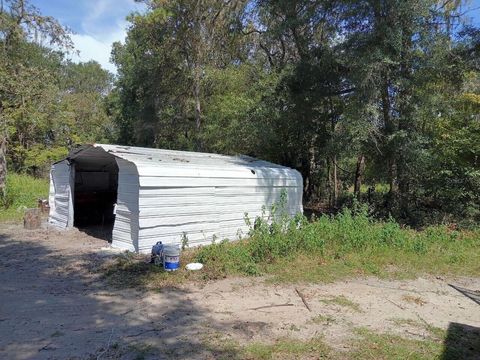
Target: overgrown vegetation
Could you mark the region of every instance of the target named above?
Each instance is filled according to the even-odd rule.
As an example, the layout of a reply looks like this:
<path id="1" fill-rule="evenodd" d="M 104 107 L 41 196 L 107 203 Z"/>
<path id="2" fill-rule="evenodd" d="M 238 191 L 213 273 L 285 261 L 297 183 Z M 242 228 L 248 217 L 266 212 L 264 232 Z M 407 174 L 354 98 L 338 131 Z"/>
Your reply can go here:
<path id="1" fill-rule="evenodd" d="M 274 205 L 268 218 L 258 217 L 253 222 L 246 216 L 245 220 L 251 226 L 248 239 L 231 242 L 224 240 L 204 247 L 183 251 L 182 262 L 198 261 L 204 264 L 204 269 L 199 273 L 190 273 L 183 269 L 172 274 L 166 273 L 161 268 L 144 263 L 142 256 L 124 255 L 104 269 L 106 276 L 115 286 L 160 288 L 188 280 L 206 280 L 238 275 L 247 276 L 267 275 L 268 282 L 329 282 L 348 277 L 372 275 L 380 277 L 398 278 L 413 277 L 422 274 L 477 275 L 480 271 L 480 255 L 477 250 L 480 245 L 480 231 L 455 230 L 446 226 L 433 226 L 421 231 L 414 230 L 401 226 L 392 219 L 383 223 L 368 217 L 366 206 L 359 207 L 354 211 L 347 209 L 333 217 L 325 215 L 310 222 L 301 214 L 293 218 L 289 217 L 284 210 L 286 199 L 282 194 L 282 202 Z M 324 300 L 357 310 L 357 305 L 342 298 Z"/>
<path id="2" fill-rule="evenodd" d="M 5 178 L 7 170 L 45 178 L 52 162 L 66 155 L 71 148 L 80 143 L 112 139 L 114 130 L 106 110 L 105 98 L 109 92 L 113 81 L 113 75 L 101 68 L 100 64 L 93 61 L 77 64 L 65 58 L 74 51 L 69 30 L 52 17 L 44 15 L 27 0 L 4 0 L 0 7 L 0 198 L 7 192 L 14 193 L 6 187 Z"/>
<path id="3" fill-rule="evenodd" d="M 287 0 L 234 1 L 148 0 L 146 13 L 131 15 L 127 42 L 114 45 L 113 58 L 119 69 L 117 85 L 112 98 L 121 141 L 127 144 L 218 152 L 230 154 L 244 153 L 293 167 L 302 173 L 304 180 L 304 194 L 311 206 L 335 212 L 343 206 L 351 206 L 352 198 L 369 203 L 375 217 L 385 220 L 392 216 L 400 223 L 416 227 L 452 222 L 468 226 L 480 221 L 479 133 L 480 92 L 478 52 L 480 32 L 468 23 L 463 1 L 404 0 L 333 1 Z M 370 190 L 361 194 L 362 185 L 368 185 Z"/>
<path id="4" fill-rule="evenodd" d="M 476 250 L 480 244 L 480 235 L 478 231 L 460 231 L 444 226 L 429 227 L 422 231 L 417 231 L 401 226 L 392 219 L 382 223 L 367 216 L 366 207 L 353 211 L 347 209 L 335 216 L 323 216 L 309 223 L 302 215 L 291 219 L 283 217 L 270 223 L 266 220 L 257 219 L 251 229 L 249 240 L 231 243 L 226 241 L 201 248 L 196 256 L 197 261 L 204 263 L 207 273 L 214 278 L 230 274 L 254 275 L 267 274 L 273 275 L 272 281 L 331 281 L 341 278 L 358 275 L 372 275 L 394 277 L 413 276 L 422 273 L 439 273 L 471 275 L 478 274 L 480 270 L 480 256 Z"/>
<path id="5" fill-rule="evenodd" d="M 0 204 L 1 209 L 0 212 L 0 221 L 16 221 L 22 219 L 25 208 L 37 207 L 37 203 L 38 199 L 43 199 L 48 198 L 49 182 L 47 179 L 40 179 L 24 174 L 9 173 L 7 177 L 7 181 L 8 191 Z"/>
<path id="6" fill-rule="evenodd" d="M 378 1 L 320 0 L 201 0 L 144 0 L 144 12 L 130 14 L 126 42 L 113 44 L 112 58 L 119 71 L 115 79 L 95 62 L 76 64 L 65 60 L 65 55 L 73 50 L 68 31 L 56 19 L 42 14 L 26 0 L 5 0 L 0 11 L 0 194 L 4 189 L 4 177 L 7 165 L 10 170 L 42 176 L 50 163 L 80 143 L 99 141 L 162 148 L 251 155 L 298 169 L 304 177 L 304 195 L 310 207 L 333 213 L 357 200 L 369 204 L 373 216 L 384 221 L 392 216 L 399 223 L 421 228 L 434 224 L 454 223 L 466 227 L 476 226 L 480 219 L 480 137 L 480 98 L 479 29 L 468 25 L 467 1 L 399 0 Z"/>

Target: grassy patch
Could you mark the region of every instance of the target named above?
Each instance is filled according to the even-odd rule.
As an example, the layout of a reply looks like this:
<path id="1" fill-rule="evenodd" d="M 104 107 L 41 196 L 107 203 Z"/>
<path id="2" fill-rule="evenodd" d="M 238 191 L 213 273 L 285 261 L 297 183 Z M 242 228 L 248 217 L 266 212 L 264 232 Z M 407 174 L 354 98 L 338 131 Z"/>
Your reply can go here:
<path id="1" fill-rule="evenodd" d="M 321 338 L 317 338 L 307 341 L 303 341 L 287 339 L 279 340 L 272 344 L 253 343 L 246 346 L 242 349 L 243 358 L 250 359 L 290 359 L 305 358 L 326 359 L 331 358 L 331 350 L 324 342 Z"/>
<path id="2" fill-rule="evenodd" d="M 395 324 L 401 327 L 402 326 L 407 326 L 417 328 L 423 328 L 424 326 L 425 325 L 421 322 L 417 320 L 411 319 L 397 318 L 393 318 L 388 320 L 391 321 Z"/>
<path id="3" fill-rule="evenodd" d="M 417 340 L 407 339 L 399 336 L 388 334 L 378 334 L 366 329 L 357 329 L 356 332 L 359 337 L 354 343 L 354 349 L 349 353 L 349 357 L 353 359 L 413 359 L 417 360 L 424 359 L 432 359 L 441 358 L 444 351 L 444 347 L 441 341 L 428 339 L 422 340 Z"/>
<path id="4" fill-rule="evenodd" d="M 393 279 L 411 278 L 425 274 L 476 276 L 480 271 L 480 231 L 456 231 L 444 226 L 438 226 L 419 231 L 401 227 L 393 221 L 383 222 L 374 221 L 367 216 L 365 211 L 352 212 L 347 210 L 333 217 L 324 216 L 312 222 L 307 221 L 302 215 L 293 219 L 278 214 L 273 222 L 258 219 L 252 224 L 248 240 L 229 242 L 225 240 L 211 245 L 183 252 L 181 258 L 182 265 L 192 261 L 204 263 L 204 269 L 197 274 L 181 270 L 171 274 L 135 258 L 119 259 L 116 263 L 105 269 L 107 277 L 114 283 L 122 283 L 134 287 L 148 285 L 156 287 L 175 285 L 186 280 L 210 280 L 233 276 L 250 276 L 269 275 L 266 281 L 278 283 L 317 282 L 330 282 L 351 277 L 370 276 Z"/>
<path id="5" fill-rule="evenodd" d="M 197 250 L 193 249 L 182 252 L 182 257 L 181 268 L 173 272 L 168 272 L 164 271 L 162 266 L 149 264 L 150 256 L 142 255 L 131 253 L 124 253 L 116 257 L 111 261 L 103 265 L 97 271 L 101 272 L 108 284 L 116 288 L 158 289 L 176 287 L 188 281 L 201 281 L 206 279 L 207 274 L 200 272 L 188 271 L 182 266 L 192 261 L 195 256 Z"/>
<path id="6" fill-rule="evenodd" d="M 0 201 L 0 222 L 9 221 L 20 221 L 23 217 L 24 209 L 27 208 L 37 207 L 37 202 L 39 198 L 48 198 L 49 184 L 48 179 L 39 179 L 28 175 L 22 174 L 9 173 L 7 176 L 7 191 L 6 198 Z"/>
<path id="7" fill-rule="evenodd" d="M 338 296 L 336 296 L 329 299 L 321 299 L 320 301 L 326 304 L 331 305 L 335 305 L 348 308 L 356 312 L 361 312 L 361 308 L 360 308 L 359 304 L 356 303 L 352 301 L 346 297 L 342 295 Z"/>
<path id="8" fill-rule="evenodd" d="M 422 340 L 417 340 L 384 333 L 376 333 L 364 328 L 353 329 L 353 340 L 345 339 L 344 350 L 331 347 L 320 337 L 308 340 L 290 339 L 280 339 L 270 343 L 255 342 L 243 346 L 230 339 L 225 340 L 221 337 L 210 337 L 205 346 L 208 349 L 213 349 L 219 354 L 228 352 L 228 359 L 329 359 L 333 360 L 354 359 L 366 360 L 377 359 L 404 359 L 419 360 L 423 359 L 462 358 L 454 356 L 467 354 L 462 349 L 466 346 L 471 348 L 473 343 L 469 342 L 465 343 L 459 338 L 454 342 L 449 342 L 445 331 L 440 338 L 426 338 Z"/>
<path id="9" fill-rule="evenodd" d="M 205 271 L 209 273 L 210 278 L 223 277 L 229 275 L 256 275 L 269 274 L 271 282 L 329 282 L 345 278 L 372 275 L 382 278 L 410 278 L 426 273 L 439 274 L 474 275 L 480 273 L 480 253 L 476 250 L 480 244 L 480 231 L 454 231 L 444 226 L 431 227 L 423 231 L 417 231 L 402 227 L 393 221 L 383 222 L 372 221 L 364 212 L 353 213 L 347 210 L 334 217 L 324 216 L 312 222 L 308 222 L 302 217 L 277 221 L 270 224 L 265 221 L 256 221 L 250 232 L 250 240 L 231 243 L 225 241 L 201 248 L 198 252 L 196 260 L 205 264 Z"/>
<path id="10" fill-rule="evenodd" d="M 444 330 L 437 327 L 431 325 L 426 322 L 412 319 L 397 318 L 393 318 L 388 321 L 391 321 L 400 327 L 407 327 L 417 329 L 428 332 L 431 339 L 440 340 L 445 338 L 446 334 Z"/>
<path id="11" fill-rule="evenodd" d="M 208 338 L 206 338 L 203 345 L 204 349 L 211 353 L 215 359 L 226 359 L 251 360 L 296 359 L 338 359 L 334 355 L 333 351 L 324 341 L 320 336 L 306 341 L 288 338 L 278 339 L 272 343 L 252 342 L 245 345 L 240 344 L 234 340 L 226 338 L 220 334 L 209 334 Z"/>

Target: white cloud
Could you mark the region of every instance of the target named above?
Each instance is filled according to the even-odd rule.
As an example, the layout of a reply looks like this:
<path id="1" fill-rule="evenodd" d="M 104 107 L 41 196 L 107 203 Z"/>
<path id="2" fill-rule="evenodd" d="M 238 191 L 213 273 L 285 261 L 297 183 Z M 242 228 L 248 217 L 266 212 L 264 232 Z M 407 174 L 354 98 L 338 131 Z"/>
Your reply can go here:
<path id="1" fill-rule="evenodd" d="M 96 61 L 105 69 L 113 73 L 116 73 L 116 68 L 114 64 L 110 62 L 110 55 L 113 41 L 123 41 L 125 37 L 125 33 L 123 32 L 122 36 L 112 41 L 106 41 L 108 42 L 101 41 L 90 35 L 80 34 L 76 34 L 71 37 L 76 49 L 80 53 L 71 55 L 71 59 L 76 62 L 84 62 L 92 60 Z"/>
<path id="2" fill-rule="evenodd" d="M 110 62 L 111 51 L 113 42 L 119 41 L 124 42 L 126 35 L 126 29 L 128 24 L 124 18 L 132 11 L 140 11 L 145 8 L 132 0 L 99 0 L 97 1 L 90 1 L 91 6 L 88 13 L 81 23 L 82 30 L 80 34 L 75 34 L 71 37 L 77 51 L 79 51 L 79 55 L 72 55 L 71 59 L 76 62 L 94 60 L 98 62 L 104 68 L 116 74 L 116 66 Z"/>

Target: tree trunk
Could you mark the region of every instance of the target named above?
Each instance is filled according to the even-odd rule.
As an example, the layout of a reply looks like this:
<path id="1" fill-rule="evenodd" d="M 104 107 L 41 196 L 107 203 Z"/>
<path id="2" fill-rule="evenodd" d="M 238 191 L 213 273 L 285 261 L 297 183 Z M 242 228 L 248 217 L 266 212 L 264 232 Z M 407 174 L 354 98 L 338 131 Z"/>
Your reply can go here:
<path id="1" fill-rule="evenodd" d="M 389 87 L 389 82 L 387 77 L 385 74 L 384 78 L 384 82 L 382 88 L 382 107 L 385 130 L 385 134 L 387 137 L 393 134 L 396 130 L 394 121 L 390 115 L 390 111 L 391 107 L 389 93 L 388 91 Z M 395 153 L 395 149 L 392 148 L 391 144 L 387 143 L 386 154 L 387 154 L 388 174 L 389 183 L 390 187 L 389 192 L 389 198 L 392 199 L 397 195 L 398 189 L 397 182 L 398 184 L 397 173 L 397 161 Z"/>
<path id="2" fill-rule="evenodd" d="M 7 173 L 6 154 L 6 137 L 0 135 L 0 200 L 2 200 L 6 194 L 6 177 Z"/>
<path id="3" fill-rule="evenodd" d="M 326 181 L 327 193 L 326 195 L 328 196 L 327 199 L 329 207 L 332 207 L 332 188 L 331 169 L 331 162 L 330 157 L 327 157 L 326 160 Z"/>
<path id="4" fill-rule="evenodd" d="M 196 65 L 194 71 L 195 71 L 194 78 L 194 83 L 193 90 L 195 105 L 195 125 L 197 134 L 196 135 L 196 150 L 198 151 L 202 150 L 202 142 L 200 136 L 200 132 L 202 124 L 201 123 L 201 112 L 200 91 L 201 93 L 200 86 L 200 69 L 198 65 Z"/>
<path id="5" fill-rule="evenodd" d="M 192 51 L 193 79 L 194 114 L 195 120 L 195 129 L 196 133 L 195 140 L 195 146 L 197 151 L 201 151 L 203 147 L 200 130 L 202 126 L 201 101 L 201 84 L 203 57 L 203 47 L 206 45 L 202 37 L 202 22 L 203 20 L 201 12 L 201 1 L 197 0 L 193 10 L 193 30 L 194 34 Z"/>
<path id="6" fill-rule="evenodd" d="M 308 181 L 307 188 L 304 190 L 307 195 L 306 199 L 311 199 L 313 195 L 315 190 L 314 175 L 316 171 L 316 156 L 315 147 L 317 135 L 315 133 L 312 137 L 308 151 L 308 162 L 307 166 L 308 170 Z"/>
<path id="7" fill-rule="evenodd" d="M 0 133 L 0 203 L 5 200 L 6 192 L 6 186 L 7 166 L 6 159 L 7 137 L 7 126 L 5 118 L 3 118 L 3 104 L 0 99 L 0 119 L 2 120 L 1 124 Z M 3 7 L 3 2 L 2 5 Z"/>
<path id="8" fill-rule="evenodd" d="M 333 205 L 335 208 L 337 204 L 338 194 L 338 189 L 337 172 L 336 155 L 334 155 L 333 160 Z"/>
<path id="9" fill-rule="evenodd" d="M 358 200 L 360 196 L 361 185 L 363 179 L 363 175 L 365 167 L 365 158 L 363 154 L 361 154 L 357 159 L 357 163 L 355 175 L 354 188 L 354 195 Z"/>
<path id="10" fill-rule="evenodd" d="M 388 173 L 389 179 L 389 195 L 394 196 L 396 196 L 398 192 L 398 183 L 397 168 L 397 164 L 395 160 L 396 159 L 391 159 L 389 163 Z"/>

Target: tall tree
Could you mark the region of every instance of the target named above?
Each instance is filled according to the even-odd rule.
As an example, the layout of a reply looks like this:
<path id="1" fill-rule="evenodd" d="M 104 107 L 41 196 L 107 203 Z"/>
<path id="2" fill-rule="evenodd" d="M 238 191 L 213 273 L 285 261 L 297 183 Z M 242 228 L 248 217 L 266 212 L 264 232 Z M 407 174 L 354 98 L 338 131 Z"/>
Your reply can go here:
<path id="1" fill-rule="evenodd" d="M 133 134 L 137 142 L 157 146 L 178 146 L 200 150 L 202 146 L 200 133 L 202 129 L 203 117 L 202 103 L 204 99 L 202 92 L 202 82 L 207 67 L 220 67 L 228 65 L 237 59 L 235 47 L 231 47 L 235 34 L 234 29 L 238 24 L 238 15 L 244 4 L 240 1 L 210 0 L 174 0 L 169 1 L 146 1 L 149 10 L 145 15 L 135 14 L 128 18 L 132 24 L 125 45 L 115 44 L 113 52 L 113 58 L 119 69 L 120 95 L 126 104 L 122 112 L 123 120 L 123 129 L 136 129 Z M 121 140 L 126 141 L 129 134 Z"/>
<path id="2" fill-rule="evenodd" d="M 31 50 L 30 42 L 46 42 L 51 46 L 59 46 L 71 48 L 72 44 L 67 30 L 54 19 L 47 16 L 42 16 L 40 12 L 26 0 L 6 0 L 1 3 L 0 14 L 0 117 L 0 197 L 5 195 L 5 184 L 7 168 L 6 160 L 9 126 L 11 126 L 13 117 L 19 117 L 28 122 L 31 101 L 40 96 L 44 93 L 42 86 L 44 79 L 50 75 L 42 69 L 30 66 L 26 60 L 25 54 Z"/>

